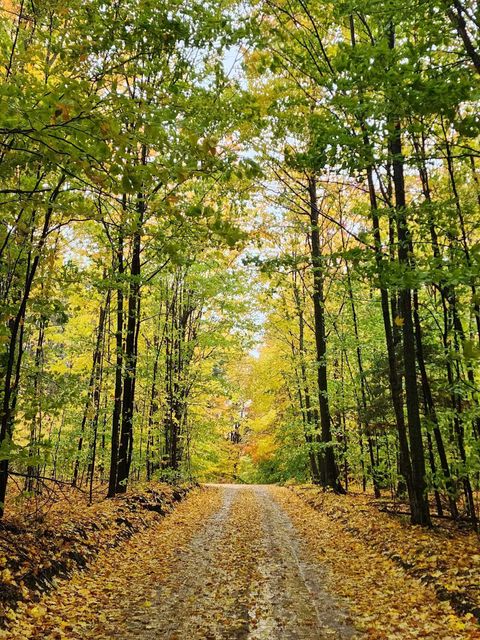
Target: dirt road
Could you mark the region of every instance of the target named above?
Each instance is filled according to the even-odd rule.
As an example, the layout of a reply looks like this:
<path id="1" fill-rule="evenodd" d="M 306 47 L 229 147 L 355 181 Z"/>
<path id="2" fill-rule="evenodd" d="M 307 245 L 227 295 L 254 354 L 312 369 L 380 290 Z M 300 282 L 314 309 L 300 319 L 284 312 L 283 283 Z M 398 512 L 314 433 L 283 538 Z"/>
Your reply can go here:
<path id="1" fill-rule="evenodd" d="M 177 556 L 175 570 L 159 588 L 154 605 L 131 622 L 125 637 L 148 639 L 252 639 L 315 640 L 353 638 L 354 632 L 345 613 L 325 588 L 324 569 L 309 559 L 308 553 L 286 513 L 275 500 L 267 487 L 255 486 L 223 485 L 217 488 L 222 494 L 221 506 L 205 523 L 203 527 Z"/>

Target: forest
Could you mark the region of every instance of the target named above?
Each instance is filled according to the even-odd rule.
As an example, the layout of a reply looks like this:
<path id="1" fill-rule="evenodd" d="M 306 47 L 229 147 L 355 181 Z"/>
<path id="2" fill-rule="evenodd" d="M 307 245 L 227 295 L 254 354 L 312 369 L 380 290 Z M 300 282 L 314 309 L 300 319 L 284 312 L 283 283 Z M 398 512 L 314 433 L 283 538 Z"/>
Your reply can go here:
<path id="1" fill-rule="evenodd" d="M 141 0 L 0 0 L 0 638 L 351 638 L 358 630 L 368 638 L 479 638 L 480 596 L 480 127 L 480 7 L 473 0 Z M 312 559 L 312 587 L 300 576 L 280 590 L 275 567 L 294 563 L 268 551 L 271 543 Z M 241 601 L 234 613 L 205 594 L 201 605 L 211 617 L 200 622 L 190 601 L 207 583 L 210 564 L 220 567 L 213 578 L 219 602 Z M 160 571 L 167 573 L 189 539 L 176 579 L 193 585 L 191 595 L 171 583 L 154 588 Z M 359 591 L 391 594 L 403 587 L 397 570 L 409 575 L 402 603 L 365 603 Z M 231 544 L 232 555 L 203 557 L 201 536 Z M 104 605 L 78 619 L 77 589 Z M 97 592 L 120 567 L 130 578 L 113 577 L 109 605 Z M 144 618 L 133 616 L 128 588 L 135 581 Z M 314 622 L 303 612 L 303 603 L 321 593 Z M 196 584 L 188 553 L 205 558 Z M 148 549 L 150 565 L 130 568 Z M 323 564 L 336 585 L 324 590 Z M 277 543 L 265 537 L 269 522 L 278 535 Z M 262 594 L 269 583 L 276 607 Z M 182 628 L 165 624 L 184 615 Z M 358 568 L 347 568 L 356 549 Z M 59 602 L 68 609 L 59 624 Z"/>

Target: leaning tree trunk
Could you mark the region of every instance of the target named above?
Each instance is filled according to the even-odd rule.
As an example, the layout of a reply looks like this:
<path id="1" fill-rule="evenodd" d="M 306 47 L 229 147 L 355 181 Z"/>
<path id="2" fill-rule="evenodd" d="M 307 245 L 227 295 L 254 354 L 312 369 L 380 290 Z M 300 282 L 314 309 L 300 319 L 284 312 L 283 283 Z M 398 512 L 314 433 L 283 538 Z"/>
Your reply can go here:
<path id="1" fill-rule="evenodd" d="M 18 311 L 9 323 L 9 340 L 7 352 L 5 373 L 3 377 L 2 401 L 0 407 L 0 447 L 10 442 L 12 438 L 23 352 L 24 322 L 28 303 L 36 274 L 49 232 L 55 203 L 65 180 L 65 176 L 61 176 L 50 197 L 39 239 L 35 246 L 29 251 L 24 287 L 20 295 L 20 300 Z M 0 518 L 3 518 L 9 471 L 9 460 L 6 458 L 0 461 Z"/>
<path id="2" fill-rule="evenodd" d="M 469 32 L 465 16 L 467 13 L 463 4 L 458 0 L 453 0 L 447 7 L 447 15 L 457 32 L 462 41 L 465 50 L 472 62 L 477 73 L 480 74 L 480 54 Z"/>

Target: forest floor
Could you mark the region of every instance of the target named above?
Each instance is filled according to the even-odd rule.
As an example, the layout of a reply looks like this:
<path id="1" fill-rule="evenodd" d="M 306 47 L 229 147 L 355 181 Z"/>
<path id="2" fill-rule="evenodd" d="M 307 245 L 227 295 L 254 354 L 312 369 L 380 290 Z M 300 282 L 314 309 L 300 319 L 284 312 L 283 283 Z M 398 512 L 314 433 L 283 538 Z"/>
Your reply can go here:
<path id="1" fill-rule="evenodd" d="M 8 628 L 0 632 L 0 636 L 10 640 L 43 639 L 153 640 L 163 638 L 173 640 L 263 640 L 309 640 L 365 638 L 375 640 L 426 638 L 433 640 L 480 639 L 480 630 L 473 615 L 457 613 L 448 600 L 440 600 L 433 586 L 423 582 L 371 541 L 345 526 L 345 522 L 327 508 L 306 504 L 305 497 L 281 487 L 213 485 L 193 492 L 168 515 L 114 548 L 101 550 L 88 569 L 60 582 L 38 601 L 20 603 Z"/>
<path id="2" fill-rule="evenodd" d="M 480 619 L 480 538 L 467 523 L 456 523 L 446 518 L 433 518 L 434 526 L 430 529 L 411 526 L 408 515 L 402 515 L 406 505 L 392 503 L 392 499 L 386 495 L 378 499 L 364 492 L 350 492 L 344 496 L 339 496 L 312 485 L 297 486 L 292 484 L 291 490 L 308 504 L 323 514 L 327 520 L 392 561 L 409 575 L 432 587 L 440 600 L 449 602 L 458 614 Z"/>

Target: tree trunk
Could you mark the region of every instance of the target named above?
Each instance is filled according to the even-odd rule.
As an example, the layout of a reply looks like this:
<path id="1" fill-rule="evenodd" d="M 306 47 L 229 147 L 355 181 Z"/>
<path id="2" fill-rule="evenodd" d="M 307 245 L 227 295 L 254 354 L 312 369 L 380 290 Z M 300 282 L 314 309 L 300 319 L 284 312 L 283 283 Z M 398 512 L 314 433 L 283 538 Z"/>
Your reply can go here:
<path id="1" fill-rule="evenodd" d="M 431 526 L 425 476 L 425 459 L 419 407 L 419 400 L 417 383 L 415 339 L 412 308 L 412 294 L 409 285 L 403 285 L 400 294 L 400 304 L 401 320 L 403 324 L 403 353 L 405 376 L 405 386 L 412 473 L 411 514 L 412 523 Z M 398 239 L 398 252 L 399 262 L 405 270 L 405 277 L 411 270 L 410 248 L 412 243 L 406 215 L 406 204 L 400 122 L 396 120 L 393 124 L 389 149 L 392 159 Z"/>
<path id="2" fill-rule="evenodd" d="M 317 361 L 317 378 L 319 398 L 321 437 L 320 471 L 322 484 L 326 487 L 330 487 L 339 492 L 345 492 L 339 481 L 339 476 L 334 453 L 334 445 L 331 429 L 331 420 L 328 397 L 327 354 L 326 332 L 325 327 L 323 266 L 321 252 L 317 190 L 315 177 L 309 177 L 310 223 L 311 256 L 313 272 L 313 295 L 315 338 Z"/>
<path id="3" fill-rule="evenodd" d="M 138 327 L 140 307 L 141 244 L 141 234 L 145 208 L 144 194 L 137 194 L 137 214 L 136 227 L 133 235 L 129 290 L 127 320 L 125 344 L 125 365 L 123 385 L 122 421 L 119 445 L 116 488 L 117 493 L 126 493 L 133 445 L 133 428 L 137 358 L 138 332 Z"/>
<path id="4" fill-rule="evenodd" d="M 466 52 L 472 61 L 475 68 L 476 72 L 480 74 L 480 55 L 476 48 L 468 31 L 467 24 L 464 16 L 465 12 L 463 5 L 459 0 L 453 0 L 451 4 L 447 9 L 447 15 L 454 26 L 463 43 Z"/>
<path id="5" fill-rule="evenodd" d="M 53 214 L 53 207 L 65 179 L 63 175 L 57 184 L 50 197 L 41 232 L 37 245 L 29 252 L 24 286 L 17 313 L 9 323 L 10 334 L 7 355 L 7 361 L 3 385 L 3 396 L 0 411 L 0 448 L 10 442 L 13 435 L 13 428 L 23 352 L 23 346 L 24 324 L 27 306 L 35 277 L 46 240 L 49 232 L 51 219 Z M 0 518 L 3 517 L 8 480 L 9 460 L 6 458 L 0 461 Z"/>
<path id="6" fill-rule="evenodd" d="M 118 453 L 121 411 L 122 407 L 123 379 L 123 335 L 124 313 L 123 274 L 124 274 L 123 237 L 122 227 L 120 227 L 114 263 L 117 273 L 117 293 L 116 326 L 115 338 L 116 350 L 115 384 L 114 393 L 114 405 L 112 417 L 111 445 L 110 458 L 109 484 L 107 497 L 114 497 L 116 493 L 117 485 Z M 123 201 L 124 209 L 126 208 L 126 199 L 124 195 Z"/>

